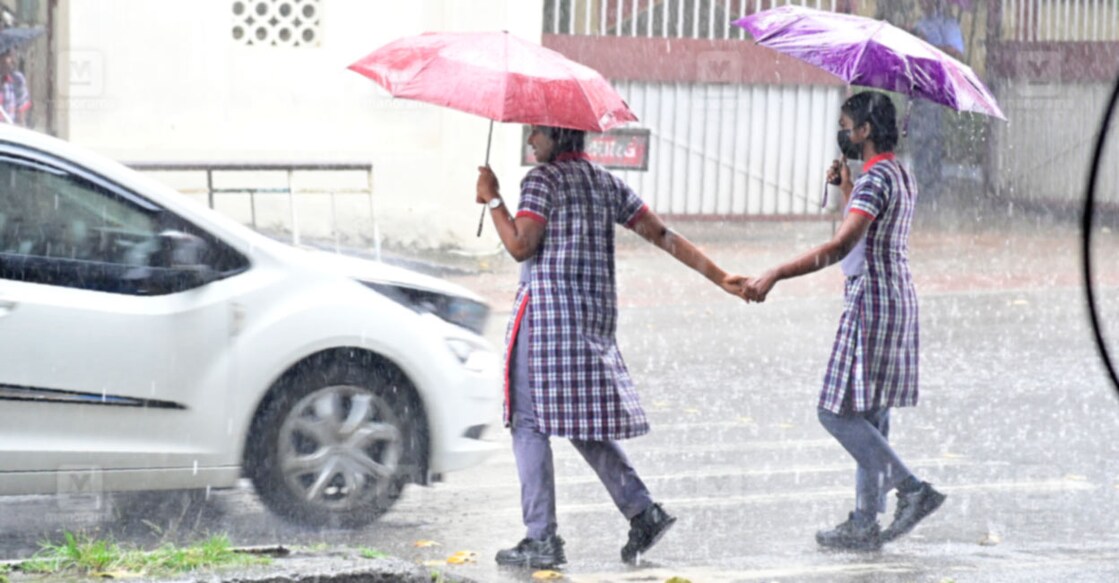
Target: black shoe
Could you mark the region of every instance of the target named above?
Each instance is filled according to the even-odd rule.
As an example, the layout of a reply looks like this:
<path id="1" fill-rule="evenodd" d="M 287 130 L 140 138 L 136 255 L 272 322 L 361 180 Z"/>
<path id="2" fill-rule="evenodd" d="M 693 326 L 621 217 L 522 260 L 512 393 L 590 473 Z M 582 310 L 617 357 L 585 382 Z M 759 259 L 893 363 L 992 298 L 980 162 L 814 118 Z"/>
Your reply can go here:
<path id="1" fill-rule="evenodd" d="M 898 501 L 893 522 L 881 535 L 883 542 L 889 542 L 898 538 L 909 532 L 923 519 L 939 508 L 946 498 L 944 494 L 937 491 L 927 482 L 922 482 L 919 489 L 910 493 L 897 492 Z"/>
<path id="2" fill-rule="evenodd" d="M 551 569 L 566 563 L 564 551 L 564 540 L 557 535 L 552 535 L 542 539 L 525 538 L 512 548 L 500 550 L 496 555 L 495 560 L 500 565 L 525 567 L 535 569 Z"/>
<path id="3" fill-rule="evenodd" d="M 624 562 L 630 564 L 635 563 L 639 556 L 654 546 L 676 521 L 675 517 L 668 515 L 659 504 L 654 504 L 630 520 L 631 525 L 628 541 L 621 551 L 621 557 Z"/>
<path id="4" fill-rule="evenodd" d="M 876 550 L 881 547 L 880 532 L 880 526 L 877 521 L 864 522 L 856 520 L 855 513 L 851 512 L 848 520 L 831 530 L 816 532 L 816 540 L 819 545 L 831 548 L 851 550 Z"/>

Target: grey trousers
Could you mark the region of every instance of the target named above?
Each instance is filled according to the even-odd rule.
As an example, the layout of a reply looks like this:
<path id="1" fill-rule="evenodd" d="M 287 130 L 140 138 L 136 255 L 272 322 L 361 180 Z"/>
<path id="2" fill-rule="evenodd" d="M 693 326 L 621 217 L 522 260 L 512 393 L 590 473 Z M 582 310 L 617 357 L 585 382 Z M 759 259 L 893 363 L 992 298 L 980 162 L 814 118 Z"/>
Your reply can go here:
<path id="1" fill-rule="evenodd" d="M 848 452 L 857 461 L 856 482 L 856 513 L 865 519 L 875 519 L 877 514 L 886 512 L 886 494 L 912 474 L 888 444 L 889 422 L 889 407 L 866 412 L 849 412 L 839 415 L 818 407 L 818 418 L 823 426 Z"/>
<path id="2" fill-rule="evenodd" d="M 510 372 L 513 446 L 521 487 L 522 514 L 529 538 L 539 539 L 555 534 L 557 529 L 555 483 L 553 458 L 548 435 L 539 431 L 535 419 L 531 389 L 528 380 L 528 315 L 526 311 L 511 355 Z M 596 473 L 619 510 L 628 519 L 632 519 L 653 504 L 650 493 L 635 471 L 621 447 L 615 440 L 595 441 L 571 440 L 572 444 Z"/>

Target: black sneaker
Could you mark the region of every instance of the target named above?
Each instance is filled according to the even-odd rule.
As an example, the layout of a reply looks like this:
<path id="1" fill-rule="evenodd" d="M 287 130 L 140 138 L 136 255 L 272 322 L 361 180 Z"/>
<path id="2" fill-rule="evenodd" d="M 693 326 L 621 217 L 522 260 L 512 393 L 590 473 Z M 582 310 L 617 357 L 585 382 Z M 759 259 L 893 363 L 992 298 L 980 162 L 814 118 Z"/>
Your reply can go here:
<path id="1" fill-rule="evenodd" d="M 624 562 L 630 564 L 635 563 L 639 556 L 654 546 L 676 521 L 675 517 L 668 515 L 659 504 L 654 504 L 630 520 L 631 525 L 628 541 L 621 551 L 621 557 Z"/>
<path id="2" fill-rule="evenodd" d="M 937 491 L 927 482 L 922 482 L 919 489 L 910 493 L 897 492 L 897 504 L 894 521 L 881 535 L 883 542 L 889 542 L 898 538 L 909 532 L 923 519 L 939 508 L 946 498 L 944 494 Z"/>
<path id="3" fill-rule="evenodd" d="M 856 520 L 855 513 L 851 512 L 848 520 L 831 530 L 816 532 L 816 540 L 819 545 L 830 548 L 849 550 L 876 550 L 881 547 L 880 532 L 880 526 L 877 521 L 862 522 Z"/>
<path id="4" fill-rule="evenodd" d="M 496 555 L 495 560 L 499 565 L 525 567 L 535 569 L 551 569 L 566 563 L 563 539 L 557 535 L 552 535 L 542 539 L 525 538 L 512 548 L 500 550 Z"/>

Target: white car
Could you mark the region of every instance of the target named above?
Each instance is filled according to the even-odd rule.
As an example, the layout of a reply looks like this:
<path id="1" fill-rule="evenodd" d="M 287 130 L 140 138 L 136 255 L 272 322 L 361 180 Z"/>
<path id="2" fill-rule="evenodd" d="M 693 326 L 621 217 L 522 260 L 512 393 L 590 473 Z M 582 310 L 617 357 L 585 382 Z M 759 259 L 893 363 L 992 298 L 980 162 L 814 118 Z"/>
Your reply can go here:
<path id="1" fill-rule="evenodd" d="M 72 484 L 93 484 L 105 492 L 233 487 L 246 476 L 270 510 L 298 524 L 357 527 L 384 513 L 408 482 L 426 483 L 446 472 L 477 464 L 496 448 L 481 435 L 501 417 L 500 357 L 481 336 L 490 310 L 476 295 L 451 283 L 374 262 L 297 249 L 267 238 L 126 167 L 59 140 L 0 123 L 0 495 L 66 493 Z"/>

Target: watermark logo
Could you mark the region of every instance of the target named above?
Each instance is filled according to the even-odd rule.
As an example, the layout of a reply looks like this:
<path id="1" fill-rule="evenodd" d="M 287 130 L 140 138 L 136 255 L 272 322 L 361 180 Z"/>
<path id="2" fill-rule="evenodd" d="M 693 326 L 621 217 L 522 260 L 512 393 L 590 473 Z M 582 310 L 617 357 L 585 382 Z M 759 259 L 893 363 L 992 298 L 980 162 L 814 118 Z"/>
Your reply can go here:
<path id="1" fill-rule="evenodd" d="M 69 70 L 68 83 L 62 88 L 62 94 L 67 97 L 82 98 L 90 98 L 99 97 L 104 93 L 105 75 L 105 67 L 103 54 L 99 51 L 89 50 L 75 50 L 66 52 L 63 56 Z"/>
<path id="2" fill-rule="evenodd" d="M 60 511 L 73 512 L 88 512 L 101 510 L 104 498 L 103 476 L 102 469 L 96 466 L 61 466 L 57 475 L 57 504 Z"/>
<path id="3" fill-rule="evenodd" d="M 737 82 L 740 76 L 743 64 L 741 54 L 733 51 L 705 51 L 697 55 L 697 80 L 702 83 L 727 84 Z"/>

